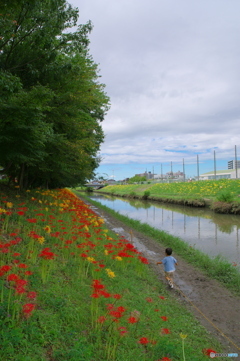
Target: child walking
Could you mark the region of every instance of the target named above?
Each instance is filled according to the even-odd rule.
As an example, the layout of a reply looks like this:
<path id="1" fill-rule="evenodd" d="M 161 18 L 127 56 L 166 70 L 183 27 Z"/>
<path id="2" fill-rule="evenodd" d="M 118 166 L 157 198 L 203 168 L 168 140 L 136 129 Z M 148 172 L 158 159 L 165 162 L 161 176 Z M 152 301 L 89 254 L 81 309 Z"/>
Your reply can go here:
<path id="1" fill-rule="evenodd" d="M 161 262 L 157 262 L 157 266 L 158 264 L 162 264 L 164 265 L 165 277 L 170 287 L 173 288 L 173 278 L 175 270 L 175 265 L 178 265 L 177 261 L 172 255 L 172 248 L 168 247 L 170 248 L 166 248 L 165 251 L 166 256 Z"/>

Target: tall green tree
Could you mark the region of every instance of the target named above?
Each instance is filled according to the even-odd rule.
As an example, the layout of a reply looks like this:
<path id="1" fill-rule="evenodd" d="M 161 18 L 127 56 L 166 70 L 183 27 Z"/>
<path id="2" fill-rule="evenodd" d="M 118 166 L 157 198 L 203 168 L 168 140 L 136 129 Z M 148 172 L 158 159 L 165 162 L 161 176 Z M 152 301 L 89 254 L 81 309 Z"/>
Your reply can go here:
<path id="1" fill-rule="evenodd" d="M 75 9 L 64 0 L 19 0 L 10 2 L 5 1 L 0 7 L 0 91 L 1 98 L 0 109 L 0 163 L 7 174 L 17 178 L 21 187 L 38 186 L 53 187 L 77 185 L 92 177 L 100 160 L 97 156 L 100 146 L 104 139 L 101 123 L 109 107 L 109 99 L 104 91 L 104 85 L 99 82 L 98 68 L 89 54 L 88 48 L 89 42 L 88 36 L 92 28 L 91 22 L 78 26 L 76 31 L 70 33 L 69 28 L 76 26 L 78 17 L 78 9 Z"/>

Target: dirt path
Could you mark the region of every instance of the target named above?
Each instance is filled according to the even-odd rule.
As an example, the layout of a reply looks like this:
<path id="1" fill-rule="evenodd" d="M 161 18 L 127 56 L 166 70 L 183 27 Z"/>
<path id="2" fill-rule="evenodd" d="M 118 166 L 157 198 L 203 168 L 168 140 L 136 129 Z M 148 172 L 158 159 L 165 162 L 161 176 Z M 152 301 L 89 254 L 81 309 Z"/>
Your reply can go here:
<path id="1" fill-rule="evenodd" d="M 239 356 L 233 360 L 240 360 L 240 297 L 233 296 L 230 292 L 214 280 L 210 279 L 190 265 L 175 253 L 174 256 L 178 260 L 178 264 L 175 280 L 176 288 L 168 290 L 192 312 L 199 321 L 209 332 L 215 336 L 224 347 L 224 351 L 228 353 L 238 353 Z M 123 223 L 102 210 L 90 205 L 95 212 L 104 218 L 106 225 L 116 233 L 122 235 L 127 239 L 132 241 L 137 249 L 142 252 L 149 261 L 152 268 L 160 279 L 165 282 L 162 266 L 157 266 L 156 262 L 160 260 L 164 257 L 164 247 L 139 232 L 132 230 Z"/>

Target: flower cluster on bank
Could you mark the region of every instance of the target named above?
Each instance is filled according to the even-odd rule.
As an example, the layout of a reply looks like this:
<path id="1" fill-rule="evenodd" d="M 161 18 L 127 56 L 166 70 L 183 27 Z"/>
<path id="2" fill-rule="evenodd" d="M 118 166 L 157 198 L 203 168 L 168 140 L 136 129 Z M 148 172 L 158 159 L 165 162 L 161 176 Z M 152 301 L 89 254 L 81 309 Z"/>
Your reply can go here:
<path id="1" fill-rule="evenodd" d="M 76 285 L 83 284 L 88 290 L 88 297 L 82 311 L 88 315 L 87 333 L 96 335 L 96 347 L 102 350 L 103 360 L 117 360 L 120 348 L 128 349 L 132 343 L 139 349 L 140 355 L 149 360 L 157 361 L 178 360 L 180 356 L 174 350 L 173 345 L 177 334 L 181 346 L 181 337 L 179 331 L 174 329 L 174 317 L 170 313 L 170 308 L 167 297 L 156 293 L 150 295 L 148 290 L 138 295 L 139 304 L 131 304 L 131 285 L 126 283 L 125 276 L 133 274 L 142 279 L 149 261 L 127 239 L 111 234 L 104 224 L 104 220 L 100 217 L 87 205 L 70 191 L 66 190 L 45 191 L 39 190 L 26 192 L 26 198 L 23 202 L 17 194 L 15 199 L 9 199 L 3 194 L 1 198 L 0 209 L 0 220 L 1 230 L 0 253 L 1 311 L 3 321 L 11 321 L 12 327 L 37 320 L 38 312 L 42 307 L 39 301 L 39 294 L 47 283 L 52 281 L 52 277 L 62 265 L 69 265 L 72 269 L 72 277 Z"/>

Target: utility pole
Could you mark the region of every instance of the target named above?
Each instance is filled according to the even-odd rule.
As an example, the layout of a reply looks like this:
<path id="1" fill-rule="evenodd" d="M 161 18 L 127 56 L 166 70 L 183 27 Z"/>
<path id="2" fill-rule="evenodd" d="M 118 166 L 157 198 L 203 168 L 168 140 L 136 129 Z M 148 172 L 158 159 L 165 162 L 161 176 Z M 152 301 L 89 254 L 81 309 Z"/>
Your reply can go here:
<path id="1" fill-rule="evenodd" d="M 197 154 L 197 172 L 198 182 L 199 180 L 199 157 Z"/>
<path id="2" fill-rule="evenodd" d="M 215 149 L 214 151 L 214 177 L 216 181 L 216 158 Z"/>
<path id="3" fill-rule="evenodd" d="M 184 181 L 185 183 L 185 170 L 184 157 L 183 159 L 183 169 Z"/>
<path id="4" fill-rule="evenodd" d="M 236 180 L 238 177 L 238 169 L 237 154 L 237 148 L 235 144 L 235 162 L 236 176 Z"/>

